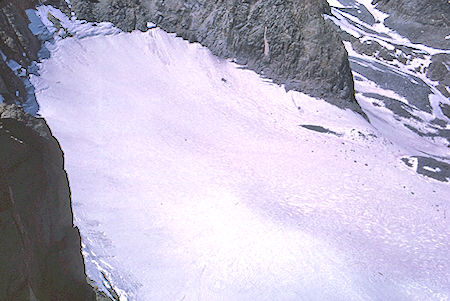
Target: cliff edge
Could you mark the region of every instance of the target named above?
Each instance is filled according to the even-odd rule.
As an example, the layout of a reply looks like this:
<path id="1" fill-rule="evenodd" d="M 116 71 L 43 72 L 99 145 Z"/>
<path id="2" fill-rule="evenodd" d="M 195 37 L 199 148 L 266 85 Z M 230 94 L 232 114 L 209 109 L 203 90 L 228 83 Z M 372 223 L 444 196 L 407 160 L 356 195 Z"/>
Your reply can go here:
<path id="1" fill-rule="evenodd" d="M 128 1 L 108 0 L 91 1 L 87 0 L 72 0 L 71 5 L 77 16 L 90 21 L 109 21 L 125 31 L 130 31 L 135 29 L 146 30 L 148 20 L 168 32 L 172 32 L 192 42 L 197 42 L 207 47 L 217 56 L 232 59 L 254 71 L 281 84 L 285 84 L 286 88 L 301 91 L 316 97 L 320 97 L 342 108 L 348 108 L 361 113 L 361 110 L 354 97 L 354 84 L 346 50 L 338 34 L 328 21 L 324 19 L 323 14 L 330 14 L 330 7 L 325 0 L 290 1 L 270 0 L 236 1 L 232 0 L 218 1 L 196 0 L 178 1 L 126 0 Z"/>
<path id="2" fill-rule="evenodd" d="M 0 104 L 0 267 L 0 300 L 95 300 L 95 295 L 91 287 L 87 284 L 83 261 L 79 231 L 73 224 L 69 185 L 64 167 L 63 154 L 57 141 L 52 135 L 45 121 L 27 114 L 20 108 L 15 105 Z"/>

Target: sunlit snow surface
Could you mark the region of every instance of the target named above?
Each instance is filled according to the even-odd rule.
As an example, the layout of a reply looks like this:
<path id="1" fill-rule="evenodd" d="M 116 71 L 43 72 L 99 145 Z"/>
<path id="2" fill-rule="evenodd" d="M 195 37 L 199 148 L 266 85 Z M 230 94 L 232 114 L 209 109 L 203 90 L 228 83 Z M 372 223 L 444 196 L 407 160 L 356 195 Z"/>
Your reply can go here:
<path id="1" fill-rule="evenodd" d="M 358 115 L 297 92 L 289 92 L 232 63 L 216 58 L 206 49 L 154 28 L 148 32 L 114 33 L 105 24 L 108 35 L 60 39 L 48 45 L 52 57 L 41 64 L 40 77 L 33 77 L 40 109 L 63 148 L 72 191 L 74 213 L 84 241 L 88 275 L 99 282 L 101 270 L 121 295 L 121 300 L 447 300 L 450 295 L 450 206 L 448 201 L 449 185 L 416 174 L 399 160 L 408 151 L 390 142 Z M 335 132 L 330 134 L 309 130 L 299 125 L 318 125 Z"/>

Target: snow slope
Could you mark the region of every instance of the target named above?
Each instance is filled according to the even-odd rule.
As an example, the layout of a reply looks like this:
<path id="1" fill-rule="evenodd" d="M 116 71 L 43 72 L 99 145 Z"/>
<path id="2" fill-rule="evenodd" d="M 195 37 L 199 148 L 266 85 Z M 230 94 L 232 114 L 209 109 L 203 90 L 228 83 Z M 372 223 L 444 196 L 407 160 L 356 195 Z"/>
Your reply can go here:
<path id="1" fill-rule="evenodd" d="M 450 234 L 448 184 L 423 177 L 406 167 L 400 159 L 410 152 L 400 144 L 393 144 L 358 115 L 297 92 L 289 92 L 232 63 L 217 58 L 199 44 L 190 44 L 157 28 L 145 32 L 117 33 L 105 24 L 95 26 L 97 34 L 55 39 L 46 45 L 52 55 L 40 65 L 40 77 L 32 76 L 40 109 L 62 146 L 71 185 L 74 213 L 84 241 L 87 270 L 90 277 L 116 289 L 122 300 L 444 300 L 450 299 Z M 67 21 L 75 32 L 87 24 Z M 39 12 L 44 20 L 49 10 L 56 14 L 51 8 L 41 7 Z"/>

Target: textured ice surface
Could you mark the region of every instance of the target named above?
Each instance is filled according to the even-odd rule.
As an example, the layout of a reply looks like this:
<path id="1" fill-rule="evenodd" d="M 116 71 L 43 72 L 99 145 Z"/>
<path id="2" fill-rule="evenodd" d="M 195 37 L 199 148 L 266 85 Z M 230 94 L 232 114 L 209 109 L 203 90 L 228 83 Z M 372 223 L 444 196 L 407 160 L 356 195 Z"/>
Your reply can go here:
<path id="1" fill-rule="evenodd" d="M 444 300 L 450 297 L 450 235 L 448 185 L 425 178 L 408 169 L 400 159 L 409 154 L 409 150 L 391 142 L 358 115 L 297 92 L 289 92 L 229 62 L 217 58 L 197 44 L 190 44 L 157 28 L 145 33 L 138 32 L 60 39 L 48 46 L 52 57 L 41 64 L 40 77 L 33 77 L 40 109 L 62 146 L 71 185 L 74 213 L 83 238 L 89 276 L 100 281 L 99 269 L 119 291 L 122 300 Z M 341 136 L 307 130 L 302 124 L 325 128 Z"/>

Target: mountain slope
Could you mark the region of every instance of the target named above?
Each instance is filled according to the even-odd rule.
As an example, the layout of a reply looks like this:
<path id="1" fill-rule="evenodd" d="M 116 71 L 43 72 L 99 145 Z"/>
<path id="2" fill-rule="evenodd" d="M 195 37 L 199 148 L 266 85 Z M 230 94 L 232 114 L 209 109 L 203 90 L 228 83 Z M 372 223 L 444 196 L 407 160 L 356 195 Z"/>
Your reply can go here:
<path id="1" fill-rule="evenodd" d="M 339 35 L 329 23 L 323 19 L 323 14 L 329 14 L 330 10 L 326 0 L 300 0 L 281 1 L 277 0 L 239 1 L 206 1 L 177 1 L 133 0 L 127 1 L 105 0 L 97 1 L 73 0 L 72 7 L 78 17 L 94 22 L 109 21 L 127 32 L 135 29 L 146 30 L 149 21 L 168 32 L 172 32 L 192 42 L 198 42 L 209 49 L 217 56 L 231 59 L 242 65 L 279 83 L 285 84 L 286 88 L 304 92 L 314 96 L 321 97 L 342 108 L 348 108 L 363 114 L 354 97 L 353 81 L 346 52 Z"/>
<path id="2" fill-rule="evenodd" d="M 0 104 L 0 265 L 0 300 L 95 300 L 92 288 L 87 284 L 78 229 L 73 226 L 69 187 L 66 174 L 63 168 L 63 156 L 58 143 L 52 135 L 44 120 L 32 117 L 16 106 Z"/>
<path id="3" fill-rule="evenodd" d="M 441 33 L 448 31 L 448 21 L 442 20 L 442 16 L 432 15 L 440 10 L 444 12 L 449 9 L 450 4 L 444 4 L 440 1 L 428 1 L 418 4 L 414 1 L 379 1 L 377 6 L 366 0 L 349 1 L 330 1 L 333 15 L 332 20 L 342 29 L 342 36 L 347 49 L 355 80 L 356 97 L 374 126 L 380 130 L 391 140 L 408 148 L 413 158 L 405 158 L 405 162 L 416 161 L 417 172 L 443 180 L 450 175 L 449 155 L 450 135 L 450 115 L 449 85 L 450 71 L 449 66 L 450 40 Z M 418 21 L 423 25 L 418 26 L 427 32 L 419 39 L 403 31 L 409 23 Z M 380 8 L 390 11 L 392 15 L 385 14 Z M 412 26 L 414 32 L 421 32 L 416 26 Z M 421 9 L 425 5 L 427 9 Z"/>
<path id="4" fill-rule="evenodd" d="M 66 155 L 66 164 L 72 187 L 74 212 L 84 240 L 88 274 L 100 282 L 106 276 L 124 300 L 219 300 L 223 299 L 266 300 L 280 299 L 313 300 L 408 300 L 415 299 L 438 300 L 450 297 L 449 224 L 448 184 L 417 174 L 401 161 L 411 155 L 411 148 L 402 143 L 393 143 L 358 115 L 297 92 L 290 92 L 237 65 L 216 57 L 198 44 L 192 44 L 156 28 L 147 32 L 117 33 L 108 25 L 71 22 L 51 8 L 41 7 L 39 13 L 45 23 L 49 11 L 62 21 L 74 37 L 62 38 L 55 36 L 55 44 L 47 44 L 52 56 L 41 64 L 41 77 L 31 77 L 43 115 L 60 141 Z M 415 138 L 414 144 L 418 149 L 431 148 L 426 140 Z M 89 37 L 93 29 L 98 34 Z"/>
<path id="5" fill-rule="evenodd" d="M 0 300 L 95 300 L 94 292 L 87 282 L 81 250 L 80 235 L 78 229 L 73 226 L 69 183 L 63 164 L 63 155 L 60 147 L 44 120 L 26 113 L 36 114 L 38 109 L 33 87 L 28 78 L 31 73 L 37 74 L 36 60 L 45 57 L 45 48 L 41 48 L 42 43 L 30 29 L 26 9 L 35 6 L 34 0 L 0 1 L 0 267 Z"/>

